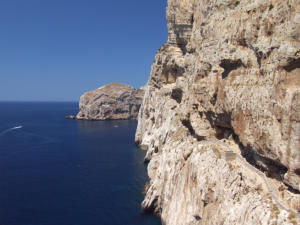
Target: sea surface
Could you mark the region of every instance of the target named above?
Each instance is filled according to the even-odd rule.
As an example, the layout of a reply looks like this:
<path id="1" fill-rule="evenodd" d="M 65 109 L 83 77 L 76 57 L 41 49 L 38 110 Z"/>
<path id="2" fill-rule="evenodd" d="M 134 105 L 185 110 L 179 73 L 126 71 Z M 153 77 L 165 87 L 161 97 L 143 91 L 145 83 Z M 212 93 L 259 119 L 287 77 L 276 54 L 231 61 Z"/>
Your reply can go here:
<path id="1" fill-rule="evenodd" d="M 147 180 L 146 165 L 142 164 L 145 153 L 134 146 L 134 137 L 137 124 L 135 121 L 78 121 L 65 119 L 65 115 L 76 114 L 78 108 L 77 103 L 36 103 L 0 102 L 0 225 L 156 225 L 161 224 L 159 219 L 152 215 L 142 213 L 140 206 L 143 198 L 142 190 Z"/>

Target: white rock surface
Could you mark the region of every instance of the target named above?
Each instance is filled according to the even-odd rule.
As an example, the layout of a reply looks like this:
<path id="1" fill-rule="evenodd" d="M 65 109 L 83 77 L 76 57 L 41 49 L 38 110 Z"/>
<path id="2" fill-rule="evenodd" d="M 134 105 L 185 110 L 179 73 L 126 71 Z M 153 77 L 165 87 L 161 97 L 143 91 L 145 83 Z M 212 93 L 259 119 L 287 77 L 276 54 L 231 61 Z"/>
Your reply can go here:
<path id="1" fill-rule="evenodd" d="M 142 205 L 145 210 L 154 211 L 161 216 L 163 223 L 168 225 L 197 224 L 300 224 L 297 210 L 300 205 L 300 25 L 300 0 L 169 0 L 167 10 L 169 37 L 168 43 L 162 46 L 156 56 L 148 83 L 145 89 L 145 96 L 139 114 L 136 143 L 147 150 L 146 161 L 150 161 L 148 168 L 150 186 Z M 222 157 L 228 149 L 241 156 L 232 161 L 228 161 Z M 229 147 L 224 147 L 220 140 L 228 142 Z"/>

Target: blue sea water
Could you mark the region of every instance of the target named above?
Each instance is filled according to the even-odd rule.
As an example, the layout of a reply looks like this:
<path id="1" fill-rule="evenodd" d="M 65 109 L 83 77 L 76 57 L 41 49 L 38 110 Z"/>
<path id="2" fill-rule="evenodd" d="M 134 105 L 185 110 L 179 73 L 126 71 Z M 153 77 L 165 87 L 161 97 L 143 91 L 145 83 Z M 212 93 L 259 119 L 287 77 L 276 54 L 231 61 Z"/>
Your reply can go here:
<path id="1" fill-rule="evenodd" d="M 76 103 L 17 103 L 1 102 L 0 107 L 0 225 L 156 225 L 161 224 L 159 219 L 154 216 L 142 213 L 140 205 L 143 198 L 142 191 L 147 179 L 146 167 L 143 163 L 144 152 L 134 146 L 134 136 L 137 125 L 135 121 L 85 121 L 65 120 L 64 116 L 76 113 L 78 107 Z"/>

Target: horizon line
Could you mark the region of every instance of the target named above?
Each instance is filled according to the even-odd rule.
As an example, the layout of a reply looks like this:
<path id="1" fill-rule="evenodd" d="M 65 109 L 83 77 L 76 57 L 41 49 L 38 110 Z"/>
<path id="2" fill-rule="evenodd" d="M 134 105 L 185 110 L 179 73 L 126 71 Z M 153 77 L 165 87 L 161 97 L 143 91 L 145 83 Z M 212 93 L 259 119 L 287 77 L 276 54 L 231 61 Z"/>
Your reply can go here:
<path id="1" fill-rule="evenodd" d="M 31 103 L 36 103 L 34 102 L 39 103 L 79 103 L 79 101 L 71 100 L 0 100 L 0 103 L 7 103 L 11 102 L 18 103 L 26 102 Z"/>

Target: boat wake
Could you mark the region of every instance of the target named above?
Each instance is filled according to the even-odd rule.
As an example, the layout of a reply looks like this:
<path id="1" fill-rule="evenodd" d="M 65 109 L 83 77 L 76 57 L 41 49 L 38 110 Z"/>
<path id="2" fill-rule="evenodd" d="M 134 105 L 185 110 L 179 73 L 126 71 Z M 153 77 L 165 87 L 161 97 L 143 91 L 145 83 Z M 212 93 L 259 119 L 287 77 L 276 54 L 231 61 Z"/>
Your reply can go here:
<path id="1" fill-rule="evenodd" d="M 15 126 L 17 127 L 10 128 L 1 132 L 0 135 L 1 136 L 9 132 L 14 130 L 23 128 L 23 126 Z"/>
<path id="2" fill-rule="evenodd" d="M 11 130 L 17 129 L 21 129 L 22 127 L 23 126 L 19 126 L 11 128 Z"/>

